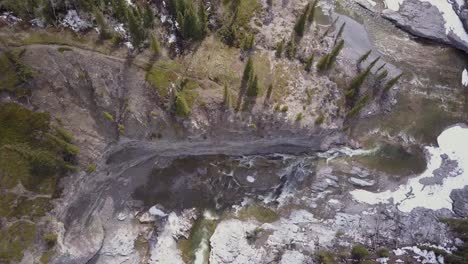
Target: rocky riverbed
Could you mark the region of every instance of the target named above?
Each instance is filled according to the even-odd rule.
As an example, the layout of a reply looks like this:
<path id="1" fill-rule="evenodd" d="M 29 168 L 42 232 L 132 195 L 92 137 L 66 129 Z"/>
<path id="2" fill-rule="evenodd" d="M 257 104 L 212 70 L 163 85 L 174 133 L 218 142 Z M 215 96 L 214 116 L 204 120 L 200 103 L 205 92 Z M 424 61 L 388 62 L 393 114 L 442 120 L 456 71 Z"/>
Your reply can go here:
<path id="1" fill-rule="evenodd" d="M 155 59 L 148 50 L 135 51 L 124 25 L 107 16 L 110 25 L 123 35 L 119 46 L 99 39 L 94 27 L 92 15 L 69 10 L 57 26 L 46 28 L 43 20 L 23 21 L 9 11 L 0 17 L 0 52 L 11 55 L 1 58 L 0 120 L 6 125 L 0 127 L 0 167 L 1 217 L 0 263 L 17 263 L 356 263 L 465 263 L 466 230 L 460 228 L 468 215 L 468 96 L 466 80 L 468 41 L 465 4 L 459 1 L 427 0 L 380 1 L 360 0 L 319 1 L 305 32 L 295 45 L 296 55 L 276 55 L 278 42 L 291 47 L 297 19 L 309 1 L 260 1 L 240 0 L 242 8 L 237 15 L 246 23 L 240 28 L 255 35 L 255 44 L 248 51 L 226 45 L 218 34 L 229 6 L 217 1 L 204 3 L 210 12 L 209 29 L 213 31 L 196 44 L 183 42 L 178 24 L 164 1 L 151 4 L 158 22 L 152 32 L 160 37 L 163 53 Z M 45 145 L 64 157 L 65 164 L 53 179 L 31 180 L 32 175 L 15 169 L 30 166 L 22 160 L 44 134 L 60 147 Z M 260 87 L 253 105 L 240 110 L 226 103 L 226 94 L 242 99 L 242 73 L 248 57 L 252 58 Z M 350 108 L 347 102 L 349 87 L 369 67 L 369 77 L 361 86 L 358 96 L 371 98 L 357 108 Z M 342 39 L 344 45 L 327 71 L 319 70 L 320 59 L 330 56 Z M 188 116 L 176 115 L 174 100 L 182 93 L 191 112 Z M 29 68 L 33 74 L 16 88 L 10 69 L 23 73 Z M 386 89 L 386 84 L 401 73 L 402 77 Z M 314 56 L 310 70 L 305 69 L 309 56 Z M 50 116 L 33 115 L 44 111 Z M 268 85 L 274 89 L 268 96 Z"/>

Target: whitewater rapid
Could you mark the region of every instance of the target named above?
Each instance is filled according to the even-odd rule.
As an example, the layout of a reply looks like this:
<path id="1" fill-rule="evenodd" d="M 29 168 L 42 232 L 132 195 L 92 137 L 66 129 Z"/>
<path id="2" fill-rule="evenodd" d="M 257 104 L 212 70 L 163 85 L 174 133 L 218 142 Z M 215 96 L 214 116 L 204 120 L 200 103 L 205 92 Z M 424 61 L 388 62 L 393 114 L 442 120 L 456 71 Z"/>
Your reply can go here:
<path id="1" fill-rule="evenodd" d="M 450 193 L 455 189 L 459 189 L 468 185 L 468 126 L 464 125 L 455 125 L 443 131 L 437 139 L 438 147 L 432 146 L 425 147 L 429 155 L 426 171 L 416 177 L 409 179 L 407 183 L 400 186 L 397 190 L 381 192 L 376 193 L 364 190 L 355 190 L 350 193 L 356 201 L 369 204 L 388 203 L 393 199 L 393 201 L 401 211 L 408 212 L 417 207 L 422 207 L 435 210 L 445 208 L 452 209 L 452 202 L 450 198 Z M 458 168 L 455 175 L 449 175 L 443 179 L 442 185 L 437 184 L 431 185 L 424 185 L 420 183 L 421 178 L 434 177 L 434 170 L 438 169 L 442 164 L 442 154 L 446 154 L 450 160 L 458 161 Z"/>

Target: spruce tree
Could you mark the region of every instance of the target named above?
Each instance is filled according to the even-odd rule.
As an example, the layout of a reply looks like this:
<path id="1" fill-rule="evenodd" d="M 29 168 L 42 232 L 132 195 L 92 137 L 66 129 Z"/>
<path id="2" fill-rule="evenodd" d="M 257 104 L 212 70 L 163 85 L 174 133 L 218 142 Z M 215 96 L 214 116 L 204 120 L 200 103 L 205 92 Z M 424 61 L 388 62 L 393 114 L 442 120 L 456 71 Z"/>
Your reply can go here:
<path id="1" fill-rule="evenodd" d="M 295 32 L 298 37 L 302 37 L 304 33 L 305 29 L 305 25 L 307 18 L 309 10 L 309 4 L 307 4 L 299 18 L 296 22 L 294 29 Z"/>
<path id="2" fill-rule="evenodd" d="M 253 79 L 251 77 L 251 81 L 249 83 L 247 90 L 247 96 L 252 98 L 256 98 L 258 96 L 259 92 L 258 79 L 256 74 Z"/>
<path id="3" fill-rule="evenodd" d="M 308 17 L 308 20 L 310 23 L 313 22 L 315 14 L 315 10 L 318 3 L 318 0 L 315 0 L 311 6 L 310 9 Z"/>
<path id="4" fill-rule="evenodd" d="M 127 15 L 128 19 L 128 23 L 129 31 L 131 38 L 131 42 L 135 49 L 138 49 L 144 40 L 144 32 L 140 18 L 135 16 L 135 14 L 138 14 L 134 8 L 133 10 L 129 10 Z"/>
<path id="5" fill-rule="evenodd" d="M 272 95 L 273 85 L 274 84 L 270 84 L 268 87 L 266 95 L 264 102 L 265 107 L 266 106 L 266 104 L 267 106 L 270 101 Z"/>
<path id="6" fill-rule="evenodd" d="M 127 14 L 129 13 L 129 9 L 126 0 L 111 0 L 112 9 L 113 9 L 115 17 L 122 23 L 126 23 L 127 19 Z"/>
<path id="7" fill-rule="evenodd" d="M 310 55 L 307 59 L 306 57 L 305 66 L 305 70 L 308 72 L 312 71 L 311 70 L 312 65 L 314 58 L 314 54 Z"/>
<path id="8" fill-rule="evenodd" d="M 150 5 L 151 4 L 146 4 L 144 8 L 143 17 L 143 24 L 144 28 L 148 29 L 149 28 L 153 28 L 154 24 L 154 14 L 152 9 Z"/>
<path id="9" fill-rule="evenodd" d="M 398 81 L 402 76 L 404 74 L 402 73 L 397 76 L 389 80 L 384 87 L 383 92 L 383 94 L 386 94 Z"/>
<path id="10" fill-rule="evenodd" d="M 281 58 L 283 52 L 284 46 L 285 39 L 284 41 L 284 39 L 277 43 L 276 51 L 275 54 L 277 58 Z"/>
<path id="11" fill-rule="evenodd" d="M 328 69 L 332 69 L 331 68 L 335 62 L 337 57 L 344 46 L 344 40 L 340 40 L 337 45 L 336 44 L 330 53 L 328 59 L 326 68 Z"/>
<path id="12" fill-rule="evenodd" d="M 231 100 L 232 101 L 230 92 L 228 87 L 226 83 L 225 83 L 224 87 L 223 96 L 223 105 L 225 108 L 226 109 L 230 109 L 232 104 Z"/>
<path id="13" fill-rule="evenodd" d="M 151 38 L 150 49 L 154 56 L 159 56 L 161 53 L 161 48 L 158 40 L 157 39 L 155 35 L 152 35 Z"/>
<path id="14" fill-rule="evenodd" d="M 108 38 L 110 34 L 109 34 L 107 22 L 104 17 L 104 16 L 101 11 L 97 8 L 94 8 L 93 12 L 99 31 L 100 36 L 102 39 L 106 39 Z"/>
<path id="15" fill-rule="evenodd" d="M 293 35 L 290 40 L 287 44 L 286 47 L 286 55 L 288 59 L 294 59 L 296 54 L 297 49 L 295 41 L 295 37 Z"/>
<path id="16" fill-rule="evenodd" d="M 191 110 L 185 98 L 182 94 L 178 93 L 177 93 L 175 97 L 175 107 L 176 115 L 180 117 L 186 117 L 190 115 L 191 111 Z"/>
<path id="17" fill-rule="evenodd" d="M 317 64 L 317 70 L 321 72 L 325 71 L 327 68 L 328 63 L 329 59 L 329 54 L 324 54 L 320 59 Z"/>
<path id="18" fill-rule="evenodd" d="M 204 36 L 207 34 L 208 30 L 208 15 L 204 6 L 203 1 L 200 0 L 199 2 L 198 15 L 199 24 L 201 35 Z"/>

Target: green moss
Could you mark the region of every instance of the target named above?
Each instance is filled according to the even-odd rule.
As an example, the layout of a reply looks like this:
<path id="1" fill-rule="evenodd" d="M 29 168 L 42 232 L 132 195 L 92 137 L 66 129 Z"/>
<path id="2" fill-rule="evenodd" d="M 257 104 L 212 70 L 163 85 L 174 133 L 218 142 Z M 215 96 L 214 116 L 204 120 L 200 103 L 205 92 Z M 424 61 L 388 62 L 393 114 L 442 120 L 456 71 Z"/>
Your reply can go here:
<path id="1" fill-rule="evenodd" d="M 26 88 L 18 87 L 22 84 L 26 82 L 35 75 L 35 72 L 27 65 L 21 62 L 20 58 L 25 50 L 23 49 L 16 49 L 18 50 L 8 51 L 0 55 L 0 91 L 7 91 L 15 93 L 18 96 L 26 95 L 30 93 Z"/>
<path id="2" fill-rule="evenodd" d="M 351 251 L 351 255 L 353 259 L 358 260 L 362 260 L 369 256 L 369 252 L 368 251 L 364 246 L 360 245 L 354 245 Z"/>
<path id="3" fill-rule="evenodd" d="M 41 255 L 40 262 L 42 264 L 46 264 L 50 263 L 51 258 L 55 255 L 55 252 L 52 250 L 50 250 L 45 252 Z"/>
<path id="4" fill-rule="evenodd" d="M 50 249 L 56 245 L 58 236 L 54 233 L 47 233 L 49 234 L 44 234 L 43 238 L 46 243 Z"/>
<path id="5" fill-rule="evenodd" d="M 72 51 L 74 50 L 69 47 L 63 46 L 62 47 L 58 47 L 57 50 L 61 53 L 63 53 L 68 51 Z"/>
<path id="6" fill-rule="evenodd" d="M 23 256 L 23 251 L 28 248 L 33 244 L 36 237 L 36 227 L 32 224 L 28 222 L 22 221 L 18 221 L 9 227 L 4 229 L 0 230 L 0 262 L 4 263 L 17 262 L 21 260 Z"/>
<path id="7" fill-rule="evenodd" d="M 368 155 L 356 156 L 353 159 L 363 164 L 368 167 L 394 175 L 403 176 L 424 172 L 426 164 L 424 153 L 420 148 L 415 146 L 408 149 L 406 149 L 399 145 L 387 144 L 382 144 L 376 152 Z"/>
<path id="8" fill-rule="evenodd" d="M 160 97 L 165 97 L 169 95 L 169 89 L 172 84 L 178 79 L 179 75 L 173 71 L 171 70 L 160 68 L 156 66 L 154 66 L 147 72 L 146 79 L 152 86 L 156 88 Z"/>
<path id="9" fill-rule="evenodd" d="M 204 219 L 198 219 L 194 224 L 190 232 L 188 239 L 181 239 L 178 243 L 178 247 L 182 254 L 182 257 L 185 263 L 192 263 L 195 259 L 195 253 L 197 249 L 203 241 L 205 239 L 209 239 L 214 232 L 218 223 L 215 221 Z M 205 257 L 206 260 L 208 257 L 209 251 L 207 251 Z"/>
<path id="10" fill-rule="evenodd" d="M 381 258 L 388 258 L 390 254 L 388 249 L 386 248 L 379 248 L 376 253 L 377 253 L 377 256 Z"/>
<path id="11" fill-rule="evenodd" d="M 114 116 L 110 113 L 106 111 L 104 111 L 102 112 L 105 118 L 110 121 L 113 122 L 115 121 Z"/>
<path id="12" fill-rule="evenodd" d="M 238 212 L 238 215 L 239 219 L 246 220 L 250 218 L 254 218 L 258 221 L 264 223 L 271 223 L 276 221 L 279 219 L 279 215 L 276 212 L 269 208 L 259 205 L 252 205 L 242 209 Z"/>
<path id="13" fill-rule="evenodd" d="M 89 173 L 91 173 L 97 170 L 95 169 L 97 168 L 95 164 L 91 164 L 87 166 L 86 171 Z"/>
<path id="14" fill-rule="evenodd" d="M 334 253 L 329 251 L 321 250 L 316 254 L 316 258 L 319 264 L 333 264 L 337 263 L 336 258 Z"/>

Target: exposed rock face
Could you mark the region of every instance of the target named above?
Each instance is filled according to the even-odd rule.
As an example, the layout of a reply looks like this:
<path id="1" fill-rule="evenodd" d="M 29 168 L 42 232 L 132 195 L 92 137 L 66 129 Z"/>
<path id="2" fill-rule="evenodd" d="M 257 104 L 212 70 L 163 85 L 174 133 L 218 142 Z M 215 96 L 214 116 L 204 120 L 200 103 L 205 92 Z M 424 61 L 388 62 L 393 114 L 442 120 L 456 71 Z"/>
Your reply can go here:
<path id="1" fill-rule="evenodd" d="M 404 0 L 399 6 L 399 10 L 393 10 L 387 9 L 382 12 L 383 17 L 387 18 L 406 31 L 417 36 L 434 40 L 441 43 L 448 44 L 465 51 L 468 52 L 468 42 L 459 35 L 462 29 L 447 29 L 448 26 L 447 17 L 452 15 L 447 13 L 444 19 L 443 12 L 448 12 L 443 10 L 442 10 L 428 2 L 416 0 Z M 450 19 L 457 19 L 455 11 Z M 462 32 L 462 36 L 467 34 Z M 456 33 L 452 30 L 459 31 Z"/>
<path id="2" fill-rule="evenodd" d="M 383 11 L 383 16 L 392 21 L 405 30 L 415 35 L 426 38 L 436 40 L 436 41 L 448 44 L 450 43 L 445 32 L 444 20 L 438 9 L 434 6 L 427 2 L 421 2 L 418 0 L 405 0 L 400 6 L 400 10 L 396 11 L 388 9 Z"/>
<path id="3" fill-rule="evenodd" d="M 375 181 L 374 180 L 360 179 L 353 177 L 352 177 L 348 179 L 349 182 L 356 186 L 365 187 L 369 187 L 374 185 L 375 183 Z"/>
<path id="4" fill-rule="evenodd" d="M 451 194 L 450 193 L 450 197 L 453 201 L 453 209 L 454 213 L 461 217 L 468 217 L 468 186 L 466 186 L 462 189 L 453 190 Z"/>

